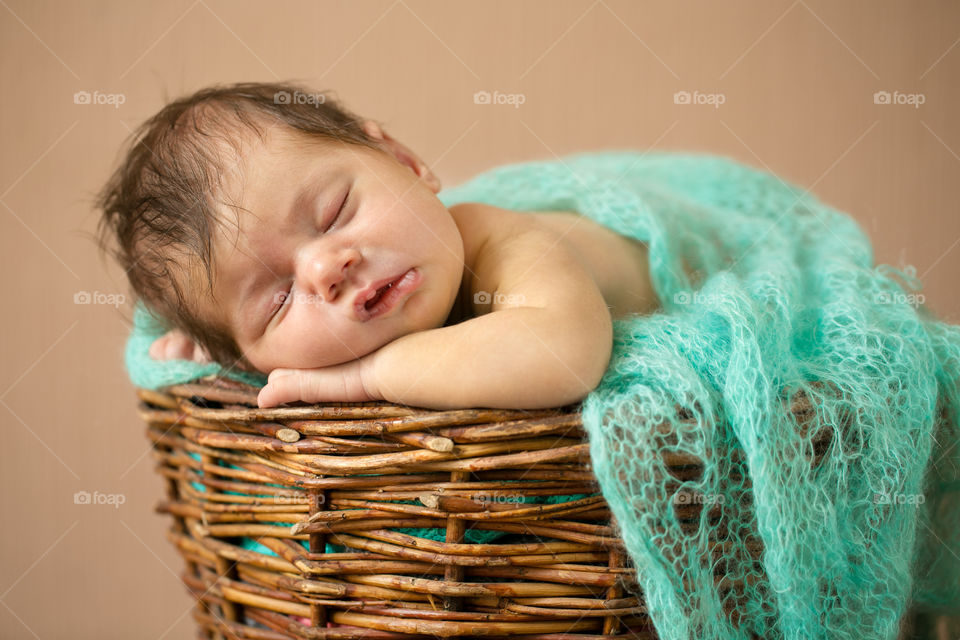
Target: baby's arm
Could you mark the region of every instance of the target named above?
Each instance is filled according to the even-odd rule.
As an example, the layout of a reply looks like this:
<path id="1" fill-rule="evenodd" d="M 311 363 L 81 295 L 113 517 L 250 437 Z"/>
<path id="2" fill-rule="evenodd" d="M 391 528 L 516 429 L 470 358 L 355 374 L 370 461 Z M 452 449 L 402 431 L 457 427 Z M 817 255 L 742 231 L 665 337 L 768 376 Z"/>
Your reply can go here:
<path id="1" fill-rule="evenodd" d="M 560 235 L 539 225 L 528 225 L 519 233 L 504 234 L 500 242 L 489 242 L 473 266 L 478 282 L 491 286 L 491 311 L 455 325 L 409 334 L 354 362 L 314 371 L 278 370 L 261 394 L 261 407 L 298 399 L 307 401 L 383 399 L 395 403 L 439 409 L 481 407 L 510 408 L 541 408 L 561 406 L 581 400 L 599 381 L 608 365 L 612 344 L 612 322 L 608 308 L 595 282 Z"/>
<path id="2" fill-rule="evenodd" d="M 375 392 L 393 402 L 437 408 L 493 407 L 502 408 L 543 408 L 560 406 L 579 401 L 598 384 L 609 362 L 612 343 L 612 322 L 608 308 L 595 282 L 561 235 L 535 223 L 524 221 L 519 229 L 489 242 L 473 266 L 480 282 L 493 283 L 490 312 L 462 323 L 402 337 L 376 351 L 373 363 Z"/>
<path id="3" fill-rule="evenodd" d="M 373 362 L 372 393 L 392 402 L 441 409 L 479 407 L 530 409 L 556 407 L 579 401 L 596 386 L 604 372 L 610 356 L 609 337 L 602 320 L 582 314 L 561 316 L 555 309 L 523 307 L 500 310 L 448 327 L 407 335 L 379 349 Z"/>

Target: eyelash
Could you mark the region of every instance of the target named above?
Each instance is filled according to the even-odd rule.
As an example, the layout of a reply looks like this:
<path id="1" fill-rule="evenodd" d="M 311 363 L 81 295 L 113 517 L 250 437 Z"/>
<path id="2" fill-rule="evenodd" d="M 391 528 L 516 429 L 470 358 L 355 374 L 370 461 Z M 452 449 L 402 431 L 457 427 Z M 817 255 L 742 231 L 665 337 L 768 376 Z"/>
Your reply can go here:
<path id="1" fill-rule="evenodd" d="M 276 317 L 276 316 L 286 303 L 292 294 L 293 286 L 293 284 L 286 292 L 282 293 L 283 299 L 273 310 L 270 315 L 268 321 Z M 324 232 L 325 233 L 329 231 L 339 220 L 346 206 L 347 201 L 351 195 L 351 191 L 349 189 L 344 198 L 336 215 L 331 223 Z"/>

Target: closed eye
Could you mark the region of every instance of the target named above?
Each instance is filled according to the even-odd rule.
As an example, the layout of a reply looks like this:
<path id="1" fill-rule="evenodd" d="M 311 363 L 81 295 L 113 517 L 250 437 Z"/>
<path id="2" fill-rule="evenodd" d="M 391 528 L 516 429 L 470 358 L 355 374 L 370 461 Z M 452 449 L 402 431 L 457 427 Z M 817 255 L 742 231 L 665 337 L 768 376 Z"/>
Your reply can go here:
<path id="1" fill-rule="evenodd" d="M 331 223 L 324 232 L 326 232 L 333 228 L 334 225 L 340 220 L 342 213 L 346 206 L 346 204 L 353 190 L 348 190 L 341 203 L 338 211 Z"/>
<path id="2" fill-rule="evenodd" d="M 271 320 L 275 317 L 287 302 L 291 300 L 293 285 L 284 292 L 278 292 L 274 298 L 277 303 L 271 312 L 269 316 Z"/>
<path id="3" fill-rule="evenodd" d="M 293 284 L 284 292 L 278 292 L 274 298 L 276 303 L 268 318 L 268 322 L 272 321 L 279 313 L 288 302 L 292 303 L 292 294 L 294 285 Z M 353 190 L 348 190 L 340 205 L 337 213 L 329 226 L 323 231 L 325 233 L 331 230 L 340 220 L 349 198 Z"/>

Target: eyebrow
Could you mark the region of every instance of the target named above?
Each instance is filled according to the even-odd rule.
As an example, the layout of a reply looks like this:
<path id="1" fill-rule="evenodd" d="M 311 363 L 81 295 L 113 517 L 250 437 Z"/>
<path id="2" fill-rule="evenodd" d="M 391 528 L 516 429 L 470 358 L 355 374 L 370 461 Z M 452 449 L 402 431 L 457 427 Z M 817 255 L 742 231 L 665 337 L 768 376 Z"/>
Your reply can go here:
<path id="1" fill-rule="evenodd" d="M 249 313 L 244 313 L 244 309 L 252 305 L 246 304 L 251 301 L 250 292 L 255 289 L 257 283 L 261 278 L 255 275 L 245 278 L 241 287 L 235 317 L 238 333 L 245 333 L 255 330 L 259 332 L 269 321 L 263 322 L 259 315 L 246 323 Z M 328 181 L 316 180 L 313 174 L 306 181 L 306 185 L 300 189 L 298 194 L 284 214 L 281 223 L 281 228 L 290 226 L 290 222 L 328 187 Z M 263 307 L 262 304 L 253 306 Z M 257 258 L 257 262 L 263 263 Z M 257 321 L 254 326 L 253 320 Z M 267 267 L 267 271 L 272 271 Z"/>

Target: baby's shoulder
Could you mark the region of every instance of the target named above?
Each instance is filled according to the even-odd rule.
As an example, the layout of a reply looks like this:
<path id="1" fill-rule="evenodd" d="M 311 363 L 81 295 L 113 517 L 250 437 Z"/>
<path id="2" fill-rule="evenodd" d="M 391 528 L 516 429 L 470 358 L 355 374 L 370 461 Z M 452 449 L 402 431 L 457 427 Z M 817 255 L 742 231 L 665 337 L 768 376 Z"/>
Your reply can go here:
<path id="1" fill-rule="evenodd" d="M 569 291 L 578 291 L 573 283 L 579 283 L 580 290 L 594 285 L 599 289 L 615 317 L 629 313 L 648 313 L 660 306 L 650 279 L 647 249 L 644 243 L 616 232 L 575 211 L 513 211 L 479 203 L 465 203 L 454 215 L 463 221 L 465 260 L 472 276 L 471 291 L 492 292 L 531 287 L 543 290 L 546 282 L 561 284 Z"/>
<path id="2" fill-rule="evenodd" d="M 523 212 L 506 209 L 482 203 L 468 202 L 452 206 L 449 210 L 459 228 L 464 244 L 465 261 L 468 266 L 481 263 L 492 264 L 503 258 L 505 252 L 524 252 L 524 246 L 536 243 L 537 235 L 550 234 L 556 231 L 536 212 Z"/>
<path id="3" fill-rule="evenodd" d="M 528 212 L 514 211 L 479 203 L 464 203 L 451 213 L 460 221 L 470 290 L 474 298 L 488 301 L 482 308 L 474 309 L 479 313 L 497 309 L 498 292 L 506 299 L 530 298 L 531 304 L 535 298 L 544 302 L 533 306 L 547 306 L 551 300 L 574 295 L 580 288 L 594 286 L 590 271 L 580 258 L 571 242 L 572 234 L 565 234 L 548 222 L 556 212 L 546 217 L 537 214 L 546 212 Z"/>
<path id="4" fill-rule="evenodd" d="M 449 211 L 460 229 L 462 235 L 466 236 L 465 241 L 469 240 L 476 241 L 481 238 L 485 243 L 491 239 L 498 241 L 510 237 L 510 231 L 529 222 L 527 214 L 479 202 L 465 202 L 450 206 Z"/>

